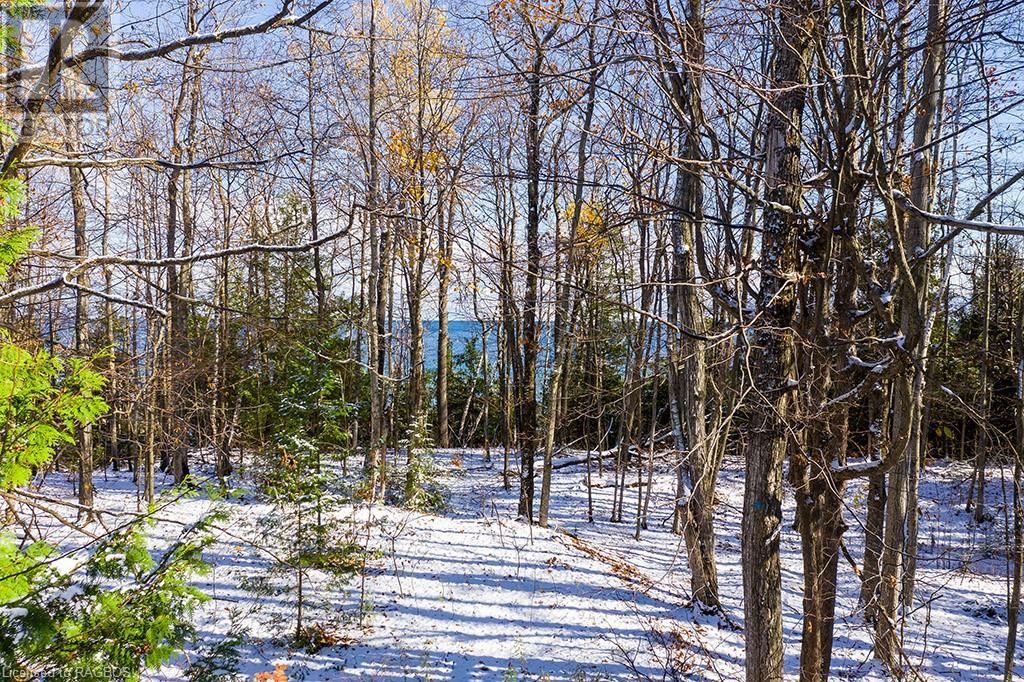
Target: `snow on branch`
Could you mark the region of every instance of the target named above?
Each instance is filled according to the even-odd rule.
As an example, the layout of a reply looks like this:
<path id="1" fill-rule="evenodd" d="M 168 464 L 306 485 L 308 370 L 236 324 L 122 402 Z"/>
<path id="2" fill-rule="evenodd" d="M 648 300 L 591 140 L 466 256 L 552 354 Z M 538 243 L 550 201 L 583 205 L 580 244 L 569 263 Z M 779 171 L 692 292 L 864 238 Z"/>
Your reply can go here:
<path id="1" fill-rule="evenodd" d="M 110 45 L 98 45 L 64 57 L 59 65 L 60 69 L 78 67 L 94 59 L 105 58 L 123 61 L 142 61 L 167 55 L 178 50 L 224 42 L 233 39 L 257 34 L 284 27 L 302 25 L 333 2 L 333 0 L 323 0 L 308 12 L 302 15 L 290 14 L 294 0 L 284 0 L 279 11 L 264 21 L 252 24 L 205 33 L 186 36 L 160 45 L 134 50 L 124 51 Z M 35 64 L 9 70 L 0 75 L 0 83 L 5 84 L 15 83 L 22 79 L 37 76 L 43 72 L 45 65 Z"/>
<path id="2" fill-rule="evenodd" d="M 103 266 L 116 265 L 139 267 L 165 267 L 175 265 L 181 265 L 252 253 L 289 253 L 306 252 L 347 235 L 351 230 L 356 210 L 363 207 L 353 203 L 346 226 L 336 231 L 314 240 L 295 245 L 283 245 L 252 243 L 211 251 L 206 251 L 184 256 L 151 259 L 143 258 L 135 258 L 113 255 L 102 255 L 86 259 L 60 275 L 48 280 L 14 290 L 0 296 L 0 305 L 12 303 L 21 298 L 51 290 L 63 286 L 78 287 L 72 281 L 84 271 Z M 119 299 L 118 302 L 133 303 L 125 299 Z M 159 314 L 164 311 L 153 310 Z M 96 293 L 93 289 L 88 293 Z"/>
<path id="3" fill-rule="evenodd" d="M 113 169 L 131 166 L 157 169 L 184 170 L 214 169 L 225 170 L 234 170 L 265 165 L 292 155 L 298 152 L 289 152 L 270 159 L 259 159 L 235 161 L 207 159 L 188 163 L 178 163 L 155 157 L 76 158 L 64 157 L 34 157 L 20 162 L 18 167 L 22 169 L 28 168 L 53 167 L 87 169 Z"/>
<path id="4" fill-rule="evenodd" d="M 921 218 L 931 223 L 950 226 L 961 230 L 966 229 L 983 232 L 1015 236 L 1024 236 L 1024 226 L 1002 224 L 944 215 L 925 211 L 913 204 L 905 194 L 897 190 L 893 190 L 892 195 L 897 206 L 905 212 Z"/>
<path id="5" fill-rule="evenodd" d="M 91 60 L 103 57 L 125 61 L 142 61 L 163 56 L 182 49 L 198 46 L 219 43 L 235 38 L 262 33 L 282 27 L 301 25 L 331 4 L 334 0 L 323 0 L 303 15 L 292 15 L 291 11 L 294 0 L 283 0 L 280 10 L 268 19 L 259 23 L 207 33 L 192 35 L 153 47 L 131 51 L 123 51 L 111 46 L 95 46 L 71 55 L 64 55 L 65 48 L 72 44 L 74 37 L 103 4 L 104 0 L 94 0 L 90 3 L 76 3 L 67 19 L 53 37 L 44 63 L 9 70 L 0 76 L 0 84 L 10 84 L 35 76 L 36 81 L 26 102 L 19 133 L 16 141 L 7 152 L 0 168 L 0 179 L 7 179 L 20 164 L 29 151 L 35 137 L 35 123 L 47 94 L 63 69 L 79 66 Z"/>
<path id="6" fill-rule="evenodd" d="M 49 47 L 45 64 L 37 68 L 38 77 L 26 101 L 18 136 L 5 155 L 0 172 L 0 180 L 6 180 L 27 153 L 35 137 L 35 121 L 42 110 L 45 99 L 63 68 L 64 52 L 85 23 L 101 8 L 103 0 L 96 0 L 90 4 L 75 3 L 63 24 L 56 32 Z"/>

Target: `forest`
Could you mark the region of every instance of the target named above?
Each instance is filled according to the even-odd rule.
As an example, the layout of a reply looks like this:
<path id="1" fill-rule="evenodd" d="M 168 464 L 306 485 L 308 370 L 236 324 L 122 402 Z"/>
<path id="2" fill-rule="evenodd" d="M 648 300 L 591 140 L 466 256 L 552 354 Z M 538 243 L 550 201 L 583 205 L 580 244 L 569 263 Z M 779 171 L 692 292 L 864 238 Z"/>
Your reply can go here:
<path id="1" fill-rule="evenodd" d="M 0 678 L 23 680 L 474 680 L 560 682 L 711 680 L 1024 680 L 1024 654 L 1018 645 L 1024 534 L 1024 5 L 1017 0 L 157 0 L 0 0 Z"/>

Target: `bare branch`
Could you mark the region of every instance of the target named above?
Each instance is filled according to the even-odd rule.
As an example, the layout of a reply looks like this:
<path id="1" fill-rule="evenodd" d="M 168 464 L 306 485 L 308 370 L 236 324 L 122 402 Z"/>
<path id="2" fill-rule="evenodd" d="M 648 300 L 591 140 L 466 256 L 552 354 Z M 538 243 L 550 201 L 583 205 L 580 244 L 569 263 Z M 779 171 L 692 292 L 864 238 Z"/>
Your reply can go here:
<path id="1" fill-rule="evenodd" d="M 351 230 L 356 210 L 361 205 L 353 205 L 346 227 L 314 240 L 295 245 L 283 245 L 252 243 L 213 251 L 206 251 L 184 256 L 153 259 L 134 258 L 112 255 L 97 256 L 83 261 L 61 275 L 37 284 L 26 286 L 0 296 L 0 305 L 11 303 L 19 299 L 63 286 L 73 286 L 71 280 L 86 270 L 109 265 L 117 265 L 155 268 L 187 264 L 252 253 L 295 253 L 306 252 L 324 244 L 347 235 Z M 89 293 L 96 293 L 90 289 Z"/>

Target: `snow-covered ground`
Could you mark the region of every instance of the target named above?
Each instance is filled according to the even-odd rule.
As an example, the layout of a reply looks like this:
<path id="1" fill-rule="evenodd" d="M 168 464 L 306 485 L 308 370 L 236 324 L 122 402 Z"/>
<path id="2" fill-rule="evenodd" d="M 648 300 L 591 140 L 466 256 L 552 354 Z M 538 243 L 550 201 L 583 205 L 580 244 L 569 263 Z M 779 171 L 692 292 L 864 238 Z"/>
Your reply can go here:
<path id="1" fill-rule="evenodd" d="M 265 521 L 278 513 L 253 492 L 215 503 L 199 495 L 168 503 L 153 531 L 155 547 L 172 541 L 181 527 L 217 507 L 227 509 L 227 520 L 217 523 L 217 541 L 204 556 L 214 571 L 197 582 L 211 598 L 197 615 L 198 642 L 151 679 L 182 680 L 189 666 L 213 668 L 237 654 L 238 679 L 251 679 L 280 665 L 290 680 L 741 680 L 743 653 L 739 525 L 743 474 L 738 462 L 727 463 L 721 477 L 716 522 L 720 586 L 729 621 L 701 615 L 688 608 L 688 576 L 682 539 L 670 533 L 671 472 L 656 474 L 648 527 L 634 540 L 637 487 L 626 490 L 626 522 L 610 523 L 611 471 L 593 477 L 594 522 L 587 521 L 587 490 L 581 466 L 559 469 L 554 476 L 550 529 L 516 522 L 516 493 L 502 488 L 500 466 L 485 467 L 480 451 L 443 451 L 435 454 L 449 495 L 446 512 L 430 514 L 381 505 L 336 508 L 329 513 L 338 521 L 332 543 L 369 542 L 366 571 L 344 578 L 311 569 L 304 582 L 304 623 L 320 625 L 328 644 L 315 653 L 290 651 L 287 646 L 296 618 L 295 576 L 274 559 L 282 543 Z M 917 607 L 906 624 L 907 655 L 927 680 L 1001 680 L 1006 611 L 1005 543 L 1000 473 L 993 471 L 991 494 L 999 520 L 978 530 L 963 510 L 968 470 L 963 465 L 937 463 L 922 478 L 921 552 Z M 885 680 L 872 656 L 870 632 L 857 605 L 859 581 L 846 561 L 841 566 L 833 673 L 834 679 Z M 782 540 L 786 670 L 795 678 L 799 656 L 802 566 L 790 495 Z M 127 474 L 97 475 L 97 508 L 133 512 L 138 502 Z M 849 492 L 847 547 L 859 563 L 862 549 L 865 490 L 855 484 Z M 42 490 L 55 498 L 72 494 L 64 476 L 50 475 Z M 55 528 L 56 540 L 74 543 L 73 533 Z"/>

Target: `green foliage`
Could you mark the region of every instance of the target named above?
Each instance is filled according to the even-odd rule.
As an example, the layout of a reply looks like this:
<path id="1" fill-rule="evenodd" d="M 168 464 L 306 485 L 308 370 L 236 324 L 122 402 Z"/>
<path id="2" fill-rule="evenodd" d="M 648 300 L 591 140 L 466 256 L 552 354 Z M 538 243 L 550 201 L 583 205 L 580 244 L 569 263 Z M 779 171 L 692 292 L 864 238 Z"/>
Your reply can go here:
<path id="1" fill-rule="evenodd" d="M 245 634 L 234 625 L 226 636 L 210 646 L 201 650 L 186 670 L 185 675 L 190 682 L 216 682 L 222 680 L 234 680 L 238 678 L 242 654 L 240 650 L 246 641 Z"/>
<path id="2" fill-rule="evenodd" d="M 41 466 L 51 459 L 58 443 L 74 443 L 73 435 L 75 428 L 92 423 L 109 409 L 100 394 L 105 382 L 102 376 L 88 368 L 83 361 L 75 359 L 66 362 L 44 351 L 33 353 L 13 344 L 0 341 L 0 393 L 5 399 L 0 402 L 0 421 L 4 426 L 0 431 L 0 489 L 22 485 L 28 482 L 33 469 Z"/>
<path id="3" fill-rule="evenodd" d="M 353 409 L 368 385 L 362 368 L 351 360 L 357 354 L 335 320 L 356 318 L 352 303 L 327 291 L 318 301 L 314 259 L 312 253 L 252 254 L 246 267 L 228 272 L 229 305 L 253 311 L 255 315 L 218 322 L 228 324 L 228 346 L 217 351 L 225 354 L 229 374 L 224 384 L 238 391 L 238 443 L 254 454 L 252 474 L 261 493 L 275 506 L 275 513 L 258 519 L 260 530 L 277 541 L 273 550 L 277 562 L 268 575 L 247 577 L 244 588 L 260 594 L 295 599 L 296 617 L 291 643 L 303 646 L 320 640 L 312 626 L 303 624 L 304 584 L 308 573 L 321 570 L 343 581 L 363 565 L 361 550 L 332 513 L 344 498 L 345 486 L 335 472 L 339 457 L 343 468 L 351 445 Z M 273 241 L 298 243 L 309 238 L 308 207 L 297 197 L 289 198 L 273 228 Z"/>
<path id="4" fill-rule="evenodd" d="M 349 434 L 342 429 L 343 419 L 349 415 L 349 406 L 345 399 L 342 377 L 325 358 L 307 348 L 298 348 L 282 357 L 280 374 L 283 378 L 282 384 L 270 401 L 274 408 L 275 430 L 280 433 L 285 445 L 294 449 L 339 449 L 347 445 Z M 327 345 L 328 351 L 335 350 L 331 345 Z"/>
<path id="5" fill-rule="evenodd" d="M 407 452 L 404 493 L 402 504 L 408 508 L 423 511 L 437 512 L 444 509 L 446 501 L 445 491 L 437 482 L 437 471 L 433 456 L 432 429 L 425 415 L 421 415 L 413 421 L 406 444 Z"/>
<path id="6" fill-rule="evenodd" d="M 341 428 L 342 420 L 348 415 L 349 407 L 344 399 L 338 376 L 328 363 L 320 361 L 316 354 L 300 348 L 284 355 L 278 374 L 281 378 L 274 393 L 267 396 L 272 412 L 270 423 L 274 437 L 262 461 L 261 484 L 265 493 L 278 504 L 306 504 L 320 500 L 323 491 L 335 483 L 334 476 L 324 469 L 324 460 L 347 444 L 349 435 Z"/>
<path id="7" fill-rule="evenodd" d="M 55 557 L 53 549 L 40 543 L 22 552 L 9 536 L 0 541 L 0 605 L 0 664 L 6 670 L 84 680 L 120 679 L 138 680 L 142 670 L 159 666 L 177 652 L 194 632 L 190 622 L 193 611 L 206 597 L 187 582 L 193 576 L 207 571 L 201 552 L 212 541 L 206 531 L 209 519 L 191 526 L 173 546 L 158 555 L 149 549 L 138 523 L 105 539 L 90 555 Z"/>
<path id="8" fill-rule="evenodd" d="M 454 423 L 449 423 L 457 438 L 461 435 L 466 442 L 474 442 L 480 438 L 485 427 L 490 434 L 496 434 L 500 427 L 502 412 L 496 406 L 496 373 L 492 364 L 488 369 L 488 381 L 484 381 L 482 358 L 482 338 L 478 335 L 467 339 L 461 351 L 454 355 L 449 366 L 448 386 L 449 414 Z M 459 434 L 460 418 L 466 408 L 467 401 L 470 403 L 466 421 L 465 433 Z M 483 419 L 484 405 L 488 400 L 492 406 L 489 412 L 490 423 L 485 425 Z M 492 335 L 489 339 L 489 352 L 494 353 L 496 338 Z"/>
<path id="9" fill-rule="evenodd" d="M 276 460 L 267 459 L 259 471 L 261 489 L 277 507 L 278 513 L 262 518 L 261 524 L 276 536 L 285 539 L 287 544 L 283 558 L 286 569 L 298 571 L 314 568 L 342 575 L 350 575 L 361 565 L 360 550 L 357 544 L 350 543 L 332 544 L 332 540 L 344 535 L 344 529 L 329 514 L 343 500 L 331 492 L 339 486 L 337 478 L 324 464 L 321 453 L 312 440 L 293 434 L 282 434 L 279 440 L 279 455 Z"/>
<path id="10" fill-rule="evenodd" d="M 14 27 L 10 21 L 2 21 L 0 25 L 0 50 L 9 53 L 16 53 L 20 48 L 14 32 Z M 26 16 L 36 0 L 3 0 L 3 12 L 9 16 Z M 0 121 L 0 134 L 7 135 L 9 134 L 6 124 Z M 0 196 L 7 196 L 6 192 L 0 188 Z"/>
<path id="11" fill-rule="evenodd" d="M 317 649 L 326 635 L 318 625 L 303 623 L 304 579 L 310 570 L 324 571 L 344 580 L 363 566 L 363 548 L 354 538 L 346 539 L 346 528 L 330 514 L 342 500 L 334 491 L 342 486 L 330 465 L 335 452 L 347 445 L 347 434 L 340 427 L 350 408 L 341 397 L 336 375 L 329 364 L 295 352 L 277 394 L 271 398 L 275 436 L 270 448 L 260 460 L 258 474 L 261 489 L 277 508 L 277 512 L 260 520 L 268 534 L 282 539 L 284 544 L 274 572 L 292 576 L 296 603 L 296 623 L 292 644 L 298 648 Z"/>
<path id="12" fill-rule="evenodd" d="M 25 252 L 36 237 L 37 231 L 31 228 L 7 230 L 0 235 L 0 282 L 9 276 L 11 268 Z M 9 212 L 15 212 L 20 201 L 20 184 L 14 184 L 18 192 L 12 193 L 7 187 L 13 182 L 9 180 L 0 180 L 0 223 L 5 223 L 13 217 Z"/>
<path id="13" fill-rule="evenodd" d="M 11 604 L 29 594 L 33 586 L 47 567 L 45 560 L 52 552 L 52 548 L 45 543 L 38 542 L 33 543 L 23 550 L 19 548 L 13 537 L 6 535 L 0 535 L 0 604 Z"/>
<path id="14" fill-rule="evenodd" d="M 338 450 L 348 445 L 347 420 L 350 413 L 349 403 L 357 403 L 365 381 L 358 366 L 350 361 L 354 354 L 350 341 L 342 336 L 333 320 L 345 313 L 346 319 L 352 316 L 351 302 L 333 296 L 326 300 L 323 320 L 318 315 L 312 254 L 260 255 L 252 267 L 253 276 L 264 286 L 252 299 L 249 273 L 235 284 L 232 304 L 259 311 L 264 319 L 249 321 L 233 335 L 259 347 L 258 364 L 247 366 L 240 360 L 243 370 L 237 381 L 241 391 L 242 439 L 259 450 L 275 443 L 282 432 L 311 439 L 321 448 Z M 293 199 L 281 213 L 281 231 L 275 238 L 302 241 L 307 217 L 305 206 Z M 236 350 L 240 357 L 254 357 L 250 351 Z"/>
<path id="15" fill-rule="evenodd" d="M 337 453 L 349 446 L 350 405 L 346 395 L 351 392 L 351 372 L 340 359 L 348 356 L 348 341 L 337 337 L 330 337 L 320 341 L 311 339 L 308 344 L 298 338 L 270 350 L 266 357 L 267 367 L 241 381 L 244 438 L 256 449 L 265 449 L 283 445 L 290 447 L 298 440 L 308 440 L 311 447 Z"/>
<path id="16" fill-rule="evenodd" d="M 313 503 L 322 498 L 324 492 L 334 481 L 333 475 L 324 469 L 320 451 L 316 446 L 315 442 L 301 435 L 290 433 L 282 433 L 278 440 L 278 457 L 264 455 L 258 471 L 258 480 L 261 489 L 273 503 L 282 509 L 290 505 L 303 505 Z"/>
<path id="17" fill-rule="evenodd" d="M 7 225 L 18 217 L 21 205 L 25 198 L 25 185 L 19 177 L 0 177 L 0 282 L 9 276 L 10 268 L 27 250 L 32 240 L 36 237 L 38 231 L 33 228 L 10 229 Z M 12 46 L 9 23 L 0 23 L 0 49 L 7 51 Z M 30 4 L 28 0 L 4 0 L 4 11 L 9 14 L 15 13 L 25 8 Z M 13 137 L 13 131 L 4 121 L 0 120 L 0 139 Z"/>
<path id="18" fill-rule="evenodd" d="M 333 477 L 319 467 L 315 452 L 307 448 L 299 448 L 290 452 L 282 447 L 280 462 L 272 481 L 264 470 L 263 491 L 270 496 L 279 512 L 261 518 L 260 525 L 267 535 L 280 538 L 282 546 L 275 551 L 276 563 L 267 579 L 257 577 L 245 586 L 255 592 L 280 595 L 291 593 L 296 599 L 296 620 L 291 645 L 310 650 L 320 640 L 316 624 L 304 622 L 305 582 L 310 571 L 319 571 L 345 581 L 364 565 L 364 549 L 345 525 L 331 514 L 342 500 L 331 493 Z M 269 577 L 286 577 L 291 581 L 291 587 L 276 589 Z"/>
<path id="19" fill-rule="evenodd" d="M 209 540 L 205 521 L 191 526 L 173 546 L 156 555 L 151 552 L 137 522 L 99 540 L 90 554 L 84 550 L 59 556 L 54 547 L 40 541 L 22 548 L 12 534 L 0 533 L 0 667 L 5 674 L 27 679 L 138 680 L 143 669 L 159 666 L 181 647 L 191 633 L 190 616 L 204 596 L 187 582 L 190 577 L 207 569 L 200 557 Z M 34 471 L 51 460 L 60 444 L 73 444 L 75 430 L 96 421 L 108 408 L 101 395 L 106 380 L 81 359 L 63 360 L 42 350 L 32 352 L 0 337 L 0 490 L 10 490 L 26 484 Z M 36 234 L 31 228 L 0 233 L 0 280 L 4 280 Z M 0 221 L 5 225 L 15 218 L 23 195 L 23 186 L 14 179 L 0 180 Z"/>
<path id="20" fill-rule="evenodd" d="M 965 274 L 972 291 L 959 302 L 955 296 L 937 315 L 930 343 L 931 370 L 935 380 L 928 383 L 935 396 L 930 398 L 930 415 L 929 444 L 933 455 L 954 457 L 975 455 L 980 434 L 976 420 L 964 418 L 962 405 L 937 389 L 942 386 L 951 387 L 965 402 L 978 404 L 981 399 L 983 368 L 988 392 L 987 421 L 994 433 L 1014 433 L 1018 404 L 1017 359 L 1007 351 L 1011 346 L 1019 313 L 1016 294 L 1021 285 L 1021 250 L 1010 240 L 999 237 L 993 239 L 987 262 L 982 253 Z M 990 277 L 991 299 L 986 305 L 986 269 Z M 1005 448 L 997 447 L 991 454 L 996 457 L 1004 456 Z M 988 330 L 988 349 L 984 343 L 986 326 Z"/>
<path id="21" fill-rule="evenodd" d="M 76 359 L 66 362 L 44 351 L 30 352 L 0 336 L 0 439 L 0 490 L 25 484 L 31 476 L 32 470 L 50 461 L 59 443 L 73 443 L 74 428 L 94 422 L 109 409 L 100 394 L 104 385 L 103 377 L 88 368 L 84 362 Z M 0 282 L 6 279 L 12 267 L 28 248 L 36 233 L 33 228 L 3 230 L 0 234 Z M 18 179 L 0 179 L 0 223 L 5 227 L 16 216 L 24 196 L 24 186 Z M 26 7 L 27 3 L 19 1 L 15 7 Z"/>

